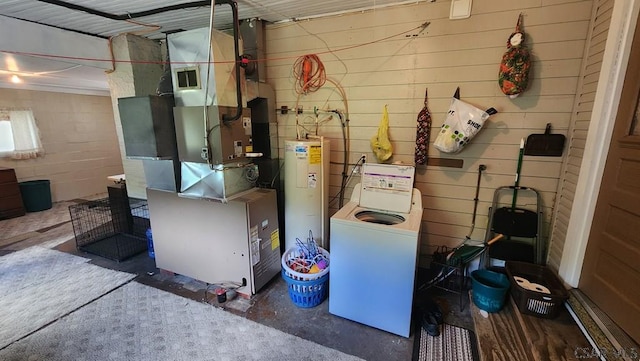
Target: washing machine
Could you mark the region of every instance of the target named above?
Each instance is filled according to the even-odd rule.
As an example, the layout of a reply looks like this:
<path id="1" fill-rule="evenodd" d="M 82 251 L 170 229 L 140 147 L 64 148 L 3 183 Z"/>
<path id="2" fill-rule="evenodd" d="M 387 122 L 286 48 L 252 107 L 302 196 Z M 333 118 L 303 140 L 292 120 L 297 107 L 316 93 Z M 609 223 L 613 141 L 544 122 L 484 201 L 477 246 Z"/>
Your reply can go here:
<path id="1" fill-rule="evenodd" d="M 349 202 L 330 218 L 330 232 L 329 313 L 402 336 L 409 338 L 421 223 L 423 211 L 420 192 L 413 187 L 415 170 L 414 166 L 377 164 L 366 163 L 362 168 L 361 183 L 355 187 Z"/>

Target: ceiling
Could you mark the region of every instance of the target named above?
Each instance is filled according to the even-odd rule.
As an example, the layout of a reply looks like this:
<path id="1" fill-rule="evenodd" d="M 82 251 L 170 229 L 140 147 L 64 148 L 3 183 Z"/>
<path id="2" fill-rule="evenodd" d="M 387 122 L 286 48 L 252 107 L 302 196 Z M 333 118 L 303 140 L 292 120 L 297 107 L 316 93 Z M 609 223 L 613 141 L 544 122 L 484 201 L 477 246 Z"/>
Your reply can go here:
<path id="1" fill-rule="evenodd" d="M 167 33 L 205 27 L 209 27 L 211 10 L 210 1 L 167 0 L 3 0 L 0 3 L 0 19 L 24 21 L 35 28 L 52 27 L 90 36 L 102 41 L 122 33 L 132 33 L 152 39 L 164 39 Z M 217 0 L 222 3 L 215 6 L 213 23 L 215 28 L 222 30 L 231 28 L 233 23 L 232 4 L 237 4 L 239 20 L 258 18 L 268 22 L 283 22 L 377 8 L 404 3 L 416 3 L 417 1 L 371 0 L 236 0 Z M 82 76 L 86 81 L 76 84 L 69 85 L 69 89 L 82 86 L 91 87 L 103 92 L 108 90 L 104 71 L 86 66 L 71 66 L 65 61 L 60 64 L 51 63 L 45 67 L 44 59 L 10 53 L 16 49 L 7 49 L 6 41 L 0 43 L 0 87 L 16 87 L 25 85 L 9 83 L 9 71 L 17 66 L 25 75 L 29 75 L 29 82 L 36 83 L 43 80 L 53 86 L 77 79 Z M 8 68 L 9 62 L 13 62 L 13 68 Z"/>
<path id="2" fill-rule="evenodd" d="M 153 29 L 122 20 L 114 20 L 104 16 L 113 15 L 123 18 L 133 16 L 131 20 L 153 26 L 159 26 L 159 30 L 153 30 L 143 36 L 151 38 L 164 38 L 164 33 L 204 27 L 209 25 L 210 6 L 209 1 L 169 0 L 32 0 L 3 0 L 0 4 L 0 14 L 6 16 L 107 38 L 122 33 Z M 350 11 L 357 11 L 406 2 L 394 0 L 271 0 L 237 0 L 239 19 L 259 18 L 268 22 L 276 22 L 300 19 Z M 230 28 L 232 23 L 231 0 L 223 0 L 227 2 L 214 7 L 214 26 L 219 29 Z M 146 16 L 137 15 L 152 10 L 160 12 Z M 159 10 L 170 7 L 183 8 L 167 11 Z M 88 11 L 104 14 L 100 15 L 92 14 Z"/>

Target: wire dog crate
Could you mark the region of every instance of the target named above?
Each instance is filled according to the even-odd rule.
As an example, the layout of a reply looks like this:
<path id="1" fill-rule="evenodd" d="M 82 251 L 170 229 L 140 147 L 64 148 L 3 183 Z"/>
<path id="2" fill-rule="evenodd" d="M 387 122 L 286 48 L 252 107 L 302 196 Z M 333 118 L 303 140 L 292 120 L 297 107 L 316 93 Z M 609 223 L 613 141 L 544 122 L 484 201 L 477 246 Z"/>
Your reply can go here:
<path id="1" fill-rule="evenodd" d="M 68 206 L 74 231 L 77 249 L 117 261 L 121 261 L 147 250 L 146 231 L 150 226 L 148 207 L 146 200 L 134 199 L 113 199 L 105 198 Z"/>

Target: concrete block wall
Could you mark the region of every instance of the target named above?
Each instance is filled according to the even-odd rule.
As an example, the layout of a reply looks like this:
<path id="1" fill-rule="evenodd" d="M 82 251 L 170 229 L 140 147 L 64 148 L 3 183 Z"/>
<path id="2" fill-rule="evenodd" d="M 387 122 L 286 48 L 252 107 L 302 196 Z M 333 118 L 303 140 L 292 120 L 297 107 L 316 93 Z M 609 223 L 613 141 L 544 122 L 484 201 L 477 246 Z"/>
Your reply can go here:
<path id="1" fill-rule="evenodd" d="M 45 153 L 43 157 L 26 160 L 15 160 L 8 158 L 0 158 L 0 167 L 14 168 L 19 182 L 31 180 L 48 179 L 51 183 L 52 198 L 53 202 L 80 198 L 105 193 L 110 182 L 108 176 L 123 173 L 123 169 L 114 122 L 114 118 L 110 96 L 103 96 L 11 89 L 0 89 L 0 108 L 28 108 L 32 110 L 36 119 Z"/>

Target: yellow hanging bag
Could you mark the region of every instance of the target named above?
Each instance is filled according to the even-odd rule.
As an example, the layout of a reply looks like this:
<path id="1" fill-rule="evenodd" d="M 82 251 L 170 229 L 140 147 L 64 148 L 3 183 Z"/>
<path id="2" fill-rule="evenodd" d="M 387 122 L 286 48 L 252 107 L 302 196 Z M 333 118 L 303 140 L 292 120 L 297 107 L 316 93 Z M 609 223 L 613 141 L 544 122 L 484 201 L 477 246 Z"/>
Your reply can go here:
<path id="1" fill-rule="evenodd" d="M 373 151 L 379 162 L 383 162 L 389 159 L 392 155 L 392 145 L 390 141 L 388 133 L 389 123 L 389 118 L 386 104 L 383 110 L 383 116 L 380 122 L 377 133 L 371 140 L 371 146 Z"/>

